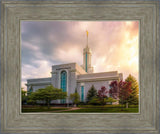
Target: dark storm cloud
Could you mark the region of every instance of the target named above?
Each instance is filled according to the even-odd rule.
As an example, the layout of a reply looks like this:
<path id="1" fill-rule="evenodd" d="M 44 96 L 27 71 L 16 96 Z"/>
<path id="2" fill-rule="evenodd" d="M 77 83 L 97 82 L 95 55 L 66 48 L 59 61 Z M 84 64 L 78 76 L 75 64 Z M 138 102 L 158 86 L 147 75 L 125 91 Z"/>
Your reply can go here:
<path id="1" fill-rule="evenodd" d="M 38 46 L 39 50 L 37 50 L 41 52 L 43 58 L 48 60 L 51 62 L 56 62 L 56 63 L 60 62 L 59 60 L 54 58 L 56 51 L 56 49 L 61 47 L 64 43 L 66 43 L 70 42 L 71 45 L 75 44 L 75 45 L 77 44 L 79 40 L 77 40 L 78 36 L 75 36 L 74 33 L 72 33 L 72 26 L 77 25 L 73 21 L 73 25 L 71 26 L 69 22 L 68 23 L 64 22 L 54 21 L 45 21 L 41 22 L 33 21 L 23 21 L 21 27 L 22 25 L 22 32 L 21 36 L 22 41 L 22 45 L 23 47 L 23 43 L 26 42 L 31 44 L 34 46 Z M 29 51 L 25 48 L 22 47 L 22 56 L 23 62 L 28 64 L 30 62 L 34 59 L 40 58 L 41 57 L 37 57 L 36 54 L 35 50 L 29 50 Z M 28 54 L 29 58 L 25 58 Z M 69 38 L 69 42 L 68 40 Z"/>

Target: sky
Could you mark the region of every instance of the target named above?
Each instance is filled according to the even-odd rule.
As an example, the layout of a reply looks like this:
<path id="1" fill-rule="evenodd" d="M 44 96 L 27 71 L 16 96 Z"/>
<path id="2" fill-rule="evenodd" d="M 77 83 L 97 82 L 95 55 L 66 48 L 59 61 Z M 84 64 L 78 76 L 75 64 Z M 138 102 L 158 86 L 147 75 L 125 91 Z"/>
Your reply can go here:
<path id="1" fill-rule="evenodd" d="M 138 81 L 139 59 L 139 21 L 21 21 L 21 49 L 22 71 L 22 80 L 21 85 L 25 90 L 26 88 L 25 84 L 27 83 L 26 79 L 36 78 L 51 77 L 51 66 L 53 65 L 76 62 L 77 64 L 82 65 L 83 61 L 83 48 L 85 48 L 87 43 L 87 39 L 86 30 L 88 31 L 88 44 L 92 51 L 92 66 L 94 66 L 95 73 L 97 72 L 118 71 L 119 73 L 123 73 L 124 80 L 130 74 L 134 76 Z"/>

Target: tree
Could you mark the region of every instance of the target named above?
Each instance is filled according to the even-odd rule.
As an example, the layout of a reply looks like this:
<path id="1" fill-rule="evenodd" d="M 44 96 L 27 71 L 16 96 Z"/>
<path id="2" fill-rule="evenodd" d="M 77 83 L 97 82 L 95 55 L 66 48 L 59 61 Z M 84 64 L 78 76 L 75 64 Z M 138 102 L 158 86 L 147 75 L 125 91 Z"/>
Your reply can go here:
<path id="1" fill-rule="evenodd" d="M 27 102 L 27 104 L 32 105 L 36 105 L 36 100 L 32 98 L 31 94 L 33 93 L 31 93 L 28 97 Z"/>
<path id="2" fill-rule="evenodd" d="M 121 80 L 121 82 L 120 80 L 118 87 L 119 85 L 119 100 L 121 101 L 118 101 L 122 104 L 126 104 L 126 108 L 127 108 L 128 100 L 128 98 L 132 91 L 131 88 L 131 82 L 126 82 Z"/>
<path id="3" fill-rule="evenodd" d="M 139 91 L 139 86 L 137 81 L 135 77 L 130 74 L 129 75 L 125 80 L 127 82 L 131 82 L 131 88 L 132 92 L 129 96 L 128 99 L 128 103 L 131 104 L 137 105 L 139 100 L 139 95 L 138 97 Z"/>
<path id="4" fill-rule="evenodd" d="M 21 90 L 21 97 L 22 105 L 27 102 L 27 91 L 25 91 L 22 87 Z"/>
<path id="5" fill-rule="evenodd" d="M 110 85 L 110 88 L 109 93 L 111 97 L 115 99 L 119 99 L 119 102 L 122 104 L 126 104 L 126 106 L 127 108 L 128 98 L 132 91 L 131 88 L 131 82 L 122 81 L 121 79 L 121 81 L 117 82 L 119 81 L 112 81 Z"/>
<path id="6" fill-rule="evenodd" d="M 89 90 L 88 89 L 87 97 L 87 101 L 93 100 L 92 99 L 92 98 L 97 96 L 97 91 L 94 86 L 93 84 Z"/>
<path id="7" fill-rule="evenodd" d="M 70 100 L 72 100 L 73 103 L 77 105 L 80 101 L 80 97 L 77 91 L 77 89 L 75 89 L 75 93 L 70 94 L 70 98 L 69 96 Z"/>
<path id="8" fill-rule="evenodd" d="M 33 92 L 30 96 L 32 100 L 38 100 L 45 101 L 47 103 L 48 107 L 49 109 L 50 107 L 50 102 L 53 100 L 61 99 L 65 99 L 67 97 L 67 93 L 62 91 L 62 89 L 60 89 L 56 88 L 51 85 L 49 86 L 48 86 L 45 88 L 39 89 L 35 92 Z"/>
<path id="9" fill-rule="evenodd" d="M 119 93 L 118 95 L 119 92 L 118 81 L 112 81 L 109 86 L 110 87 L 109 92 L 110 97 L 115 98 L 113 99 L 118 99 L 119 95 L 118 97 Z"/>
<path id="10" fill-rule="evenodd" d="M 98 95 L 97 95 L 100 100 L 102 105 L 105 105 L 106 104 L 106 100 L 108 96 L 107 95 L 108 92 L 105 86 L 102 86 L 100 90 L 98 90 Z"/>

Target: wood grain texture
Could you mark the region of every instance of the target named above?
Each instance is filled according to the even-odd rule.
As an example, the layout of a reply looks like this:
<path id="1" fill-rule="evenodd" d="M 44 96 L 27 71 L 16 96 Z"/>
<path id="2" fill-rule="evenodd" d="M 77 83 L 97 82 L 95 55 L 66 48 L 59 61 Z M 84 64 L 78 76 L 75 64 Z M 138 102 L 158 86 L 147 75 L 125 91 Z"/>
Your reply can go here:
<path id="1" fill-rule="evenodd" d="M 66 1 L 59 1 L 55 0 L 51 1 L 18 1 L 4 0 L 2 3 L 2 32 L 1 39 L 2 37 L 1 46 L 1 85 L 1 113 L 2 130 L 3 132 L 36 133 L 125 133 L 158 133 L 159 127 L 159 112 L 158 108 L 159 102 L 159 37 L 158 25 L 159 27 L 158 19 L 159 5 L 158 1 L 120 1 Z M 51 114 L 47 113 L 41 114 L 33 113 L 35 114 L 22 114 L 21 111 L 20 89 L 21 79 L 21 56 L 20 33 L 20 22 L 24 20 L 97 20 L 139 20 L 140 26 L 139 62 L 139 66 L 140 74 L 139 72 L 140 86 L 140 112 L 136 114 L 107 114 L 97 113 L 81 114 L 57 113 Z"/>

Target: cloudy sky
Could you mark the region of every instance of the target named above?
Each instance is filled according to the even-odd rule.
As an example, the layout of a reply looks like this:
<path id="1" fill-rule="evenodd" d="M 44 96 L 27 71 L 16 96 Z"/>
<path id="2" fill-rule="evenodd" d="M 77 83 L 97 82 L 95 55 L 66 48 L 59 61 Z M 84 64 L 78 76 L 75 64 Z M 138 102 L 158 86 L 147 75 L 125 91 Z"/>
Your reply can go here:
<path id="1" fill-rule="evenodd" d="M 123 73 L 124 79 L 130 74 L 134 75 L 138 80 L 138 63 L 139 29 L 139 21 L 21 21 L 21 40 L 22 62 L 22 87 L 26 88 L 24 84 L 25 84 L 27 79 L 34 78 L 50 77 L 51 67 L 53 65 L 59 64 L 77 62 L 80 66 L 83 62 L 83 49 L 86 45 L 87 36 L 86 35 L 86 30 L 88 30 L 89 34 L 88 40 L 90 49 L 92 50 L 92 64 L 95 68 L 95 72 L 118 71 Z"/>

